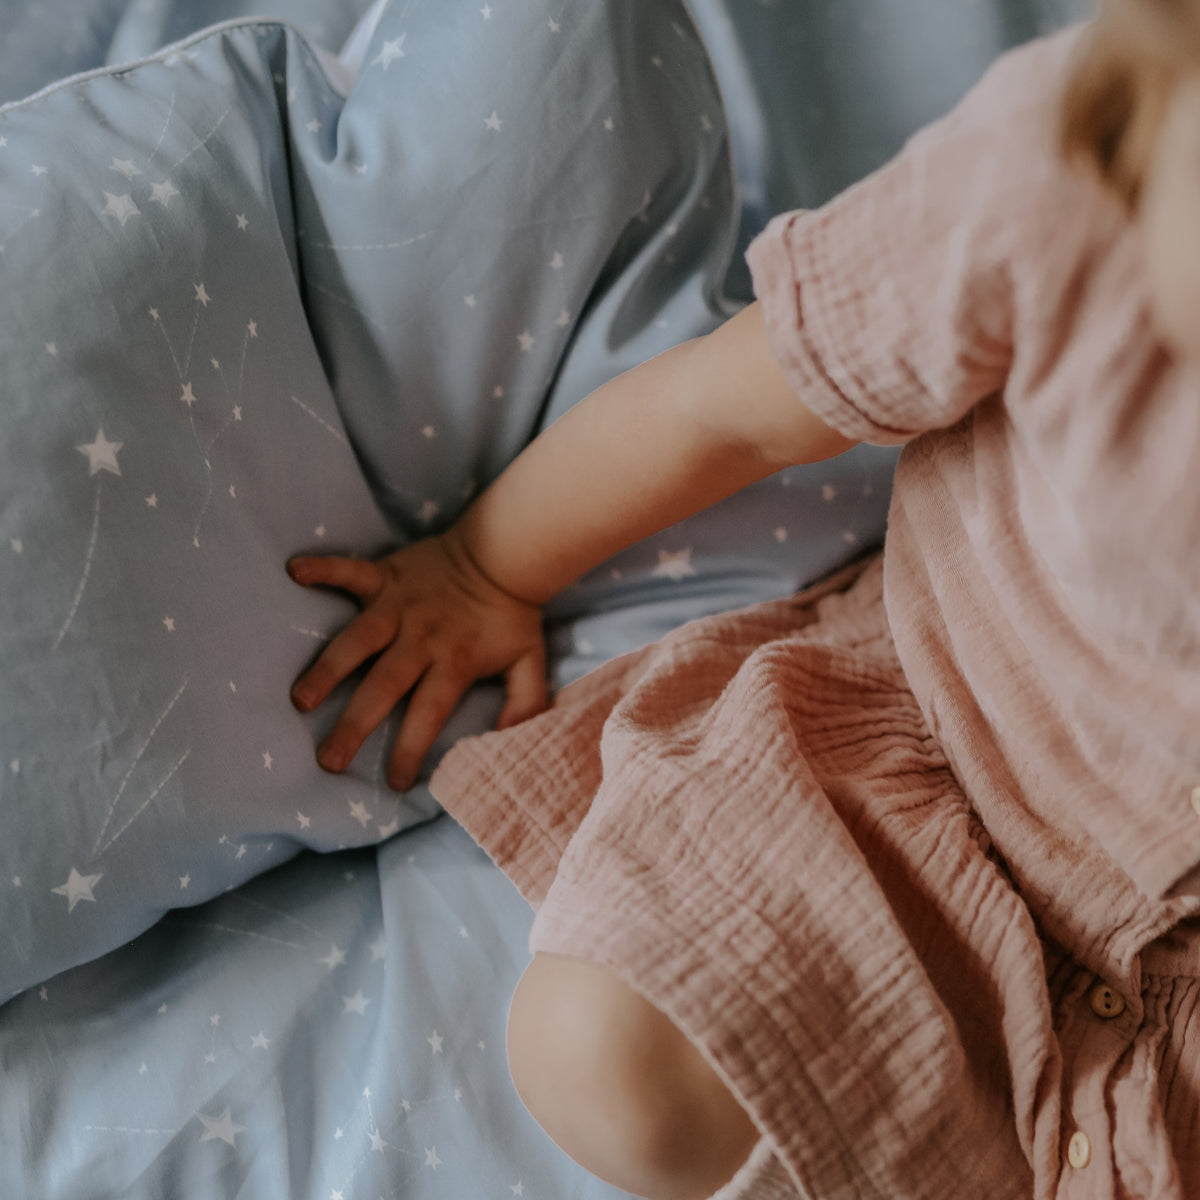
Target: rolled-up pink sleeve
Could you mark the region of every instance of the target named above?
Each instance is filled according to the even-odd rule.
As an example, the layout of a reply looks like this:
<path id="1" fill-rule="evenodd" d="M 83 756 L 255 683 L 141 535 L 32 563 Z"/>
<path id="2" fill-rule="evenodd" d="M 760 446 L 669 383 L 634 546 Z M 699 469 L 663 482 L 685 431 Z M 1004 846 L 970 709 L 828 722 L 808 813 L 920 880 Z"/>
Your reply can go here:
<path id="1" fill-rule="evenodd" d="M 901 444 L 925 431 L 955 425 L 975 404 L 1002 389 L 1011 363 L 1015 259 L 1019 257 L 1021 223 L 1039 201 L 1038 179 L 1046 176 L 1053 145 L 1055 110 L 1043 101 L 1035 111 L 1021 73 L 1028 69 L 1024 58 L 1002 58 L 952 113 L 914 137 L 896 159 L 819 210 L 781 214 L 752 244 L 747 255 L 772 350 L 805 405 L 846 436 L 879 444 Z M 1029 121 L 1046 132 L 1031 138 Z"/>

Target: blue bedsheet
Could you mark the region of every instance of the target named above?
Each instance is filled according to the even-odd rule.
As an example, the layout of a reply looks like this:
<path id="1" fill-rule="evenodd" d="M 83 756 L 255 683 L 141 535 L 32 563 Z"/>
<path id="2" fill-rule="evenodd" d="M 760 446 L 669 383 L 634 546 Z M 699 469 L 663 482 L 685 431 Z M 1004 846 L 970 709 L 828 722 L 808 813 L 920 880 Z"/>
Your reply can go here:
<path id="1" fill-rule="evenodd" d="M 102 1197 L 328 1200 L 386 1196 L 417 1200 L 514 1196 L 600 1200 L 619 1195 L 578 1171 L 549 1145 L 513 1093 L 504 1058 L 505 1003 L 524 965 L 529 911 L 515 891 L 455 824 L 444 817 L 374 852 L 306 855 L 207 905 L 170 916 L 128 947 L 29 991 L 5 1008 L 0 1026 L 0 1196 L 98 1200 Z"/>

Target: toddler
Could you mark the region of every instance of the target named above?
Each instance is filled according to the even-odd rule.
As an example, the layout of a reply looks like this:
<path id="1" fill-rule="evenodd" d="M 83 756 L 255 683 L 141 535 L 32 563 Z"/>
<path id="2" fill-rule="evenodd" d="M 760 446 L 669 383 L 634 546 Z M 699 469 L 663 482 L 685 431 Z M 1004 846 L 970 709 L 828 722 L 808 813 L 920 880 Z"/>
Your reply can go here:
<path id="1" fill-rule="evenodd" d="M 297 582 L 347 588 L 364 607 L 293 687 L 294 703 L 309 711 L 359 665 L 377 656 L 317 757 L 338 772 L 402 696 L 410 701 L 388 768 L 391 786 L 406 789 L 444 720 L 474 679 L 503 675 L 508 691 L 497 732 L 461 742 L 434 773 L 434 793 L 506 870 L 536 909 L 531 962 L 511 1004 L 508 1055 L 517 1091 L 551 1137 L 593 1173 L 647 1200 L 903 1199 L 1200 1197 L 1200 389 L 1200 0 L 1113 0 L 1097 21 L 1006 55 L 952 114 L 915 137 L 893 163 L 818 211 L 777 217 L 748 252 L 758 300 L 711 335 L 678 347 L 599 389 L 534 441 L 448 532 L 375 561 L 302 557 L 288 566 Z M 837 454 L 859 441 L 903 445 L 884 552 L 799 597 L 693 623 L 584 677 L 547 704 L 540 605 L 612 553 L 775 471 Z"/>

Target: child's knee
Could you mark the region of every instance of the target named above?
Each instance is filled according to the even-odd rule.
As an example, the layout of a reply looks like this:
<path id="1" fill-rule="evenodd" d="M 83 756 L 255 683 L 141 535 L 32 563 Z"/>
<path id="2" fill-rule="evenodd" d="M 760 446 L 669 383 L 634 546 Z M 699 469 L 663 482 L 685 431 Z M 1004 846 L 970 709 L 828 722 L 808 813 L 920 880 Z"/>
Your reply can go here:
<path id="1" fill-rule="evenodd" d="M 746 1113 L 705 1060 L 668 1018 L 606 969 L 577 959 L 538 954 L 516 988 L 509 1019 L 508 1052 L 514 1084 L 533 1116 L 563 1149 L 593 1173 L 626 1190 L 657 1200 L 702 1200 L 728 1180 L 747 1157 L 757 1135 Z"/>

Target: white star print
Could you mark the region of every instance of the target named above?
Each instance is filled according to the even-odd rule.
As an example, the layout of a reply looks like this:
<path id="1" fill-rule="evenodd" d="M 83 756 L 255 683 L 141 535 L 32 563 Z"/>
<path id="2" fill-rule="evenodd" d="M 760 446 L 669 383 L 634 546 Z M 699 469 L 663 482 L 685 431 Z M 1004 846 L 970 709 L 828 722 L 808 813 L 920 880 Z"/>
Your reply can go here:
<path id="1" fill-rule="evenodd" d="M 19 538 L 13 538 L 9 540 L 14 553 L 19 554 L 23 553 L 23 541 Z"/>
<path id="2" fill-rule="evenodd" d="M 183 390 L 180 398 L 181 402 L 186 404 L 190 407 L 197 401 L 190 381 L 183 385 Z"/>
<path id="3" fill-rule="evenodd" d="M 340 965 L 344 965 L 346 961 L 345 952 L 335 944 L 331 948 L 330 954 L 318 960 L 326 966 L 331 973 L 335 967 Z"/>
<path id="4" fill-rule="evenodd" d="M 485 6 L 479 10 L 485 21 L 490 21 L 493 13 L 493 11 L 489 5 L 485 4 Z"/>
<path id="5" fill-rule="evenodd" d="M 238 405 L 234 405 L 232 411 L 232 415 L 235 422 L 240 422 L 242 419 L 242 408 Z"/>
<path id="6" fill-rule="evenodd" d="M 464 296 L 464 303 L 470 308 L 475 308 L 476 304 L 476 298 L 473 294 Z"/>
<path id="7" fill-rule="evenodd" d="M 343 1193 L 337 1189 L 331 1189 L 330 1200 L 344 1200 Z"/>
<path id="8" fill-rule="evenodd" d="M 45 343 L 45 348 L 47 353 L 52 356 L 57 356 L 57 347 L 55 342 L 52 341 Z"/>
<path id="9" fill-rule="evenodd" d="M 827 484 L 822 487 L 822 498 L 825 502 L 829 502 L 833 501 L 836 495 L 836 488 Z"/>
<path id="10" fill-rule="evenodd" d="M 340 1140 L 344 1137 L 343 1130 L 339 1127 L 335 1130 L 335 1134 L 334 1136 L 335 1140 Z"/>
<path id="11" fill-rule="evenodd" d="M 535 339 L 529 330 L 526 330 L 517 336 L 518 341 L 522 352 L 529 352 L 534 345 Z"/>
<path id="12" fill-rule="evenodd" d="M 205 308 L 210 302 L 212 297 L 207 293 L 204 282 L 193 285 L 195 292 L 195 299 L 201 303 Z"/>
<path id="13" fill-rule="evenodd" d="M 138 1072 L 139 1075 L 145 1075 L 148 1071 L 148 1066 L 144 1061 L 139 1065 Z"/>
<path id="14" fill-rule="evenodd" d="M 515 1184 L 510 1186 L 510 1191 L 517 1196 L 523 1196 L 524 1193 L 523 1188 L 523 1183 L 519 1181 Z"/>
<path id="15" fill-rule="evenodd" d="M 320 130 L 320 121 L 314 118 L 307 123 L 306 127 L 308 131 L 315 134 Z"/>
<path id="16" fill-rule="evenodd" d="M 89 458 L 89 476 L 93 476 L 101 470 L 106 470 L 119 476 L 121 472 L 117 460 L 116 455 L 124 443 L 114 443 L 107 440 L 100 428 L 93 443 L 77 445 L 77 450 Z"/>
<path id="17" fill-rule="evenodd" d="M 385 958 L 386 950 L 386 941 L 385 936 L 381 934 L 377 940 L 369 945 L 369 949 L 371 954 L 371 961 L 373 962 L 381 960 Z"/>
<path id="18" fill-rule="evenodd" d="M 551 32 L 556 34 L 561 32 L 561 24 L 557 21 L 551 18 L 548 22 L 549 28 Z"/>
<path id="19" fill-rule="evenodd" d="M 210 1026 L 217 1027 L 220 1025 L 221 1017 L 219 1013 L 215 1013 L 210 1016 Z"/>
<path id="20" fill-rule="evenodd" d="M 380 836 L 383 840 L 389 838 L 399 831 L 400 825 L 399 817 L 395 817 L 386 824 L 380 823 L 378 827 Z"/>
<path id="21" fill-rule="evenodd" d="M 251 1048 L 259 1048 L 265 1051 L 269 1046 L 269 1040 L 261 1030 L 258 1034 L 251 1037 Z"/>
<path id="22" fill-rule="evenodd" d="M 782 543 L 786 541 L 788 536 L 788 530 L 781 526 L 776 528 L 773 532 L 776 541 Z"/>
<path id="23" fill-rule="evenodd" d="M 160 203 L 165 209 L 170 199 L 181 194 L 168 179 L 152 185 L 151 201 Z"/>
<path id="24" fill-rule="evenodd" d="M 371 1001 L 363 995 L 360 988 L 353 996 L 343 996 L 344 1010 L 344 1015 L 353 1012 L 361 1015 L 365 1015 L 365 1010 L 367 1006 Z"/>
<path id="25" fill-rule="evenodd" d="M 604 119 L 603 124 L 606 131 L 611 132 L 615 129 L 614 119 L 610 116 Z"/>
<path id="26" fill-rule="evenodd" d="M 179 877 L 180 888 L 183 890 L 187 889 L 190 883 L 190 874 L 186 874 L 183 876 Z"/>
<path id="27" fill-rule="evenodd" d="M 169 616 L 165 616 L 162 621 L 163 626 L 164 625 L 168 632 L 175 632 L 175 619 Z"/>
<path id="28" fill-rule="evenodd" d="M 91 875 L 81 875 L 73 865 L 66 883 L 51 889 L 54 894 L 65 896 L 68 900 L 68 912 L 71 913 L 80 901 L 96 902 L 92 890 L 103 877 L 102 873 Z"/>
<path id="29" fill-rule="evenodd" d="M 314 528 L 314 535 L 319 538 L 324 538 L 327 533 L 326 528 L 322 523 Z"/>
<path id="30" fill-rule="evenodd" d="M 228 1105 L 219 1117 L 213 1117 L 198 1112 L 197 1117 L 205 1127 L 205 1132 L 201 1137 L 201 1142 L 219 1139 L 236 1148 L 236 1135 L 246 1129 L 232 1122 L 230 1109 Z"/>
<path id="31" fill-rule="evenodd" d="M 435 1029 L 426 1040 L 431 1046 L 432 1053 L 437 1056 L 443 1053 L 442 1049 L 444 1038 Z"/>
<path id="32" fill-rule="evenodd" d="M 308 829 L 311 825 L 311 818 L 297 810 L 296 817 L 301 829 Z"/>
<path id="33" fill-rule="evenodd" d="M 136 176 L 142 174 L 141 170 L 130 160 L 122 160 L 114 157 L 111 161 L 111 169 L 123 175 L 126 179 L 131 180 Z"/>
<path id="34" fill-rule="evenodd" d="M 484 120 L 485 126 L 489 129 L 497 132 L 501 131 L 502 125 L 502 120 L 494 109 L 490 116 Z"/>
<path id="35" fill-rule="evenodd" d="M 565 266 L 562 252 L 556 250 L 549 264 L 551 269 L 560 270 Z"/>
<path id="36" fill-rule="evenodd" d="M 237 214 L 236 218 L 239 231 L 244 231 L 248 229 L 249 222 L 244 214 Z"/>
<path id="37" fill-rule="evenodd" d="M 436 1171 L 437 1167 L 442 1164 L 442 1160 L 437 1156 L 436 1147 L 425 1148 L 426 1159 L 424 1164 Z"/>
<path id="38" fill-rule="evenodd" d="M 118 196 L 105 191 L 106 204 L 102 214 L 113 215 L 123 228 L 130 217 L 140 215 L 140 211 L 134 203 L 129 193 Z"/>
<path id="39" fill-rule="evenodd" d="M 658 566 L 650 573 L 656 577 L 665 577 L 677 582 L 688 576 L 693 576 L 697 574 L 695 569 L 691 564 L 692 547 L 675 552 L 671 552 L 663 550 L 658 550 Z"/>
<path id="40" fill-rule="evenodd" d="M 438 515 L 440 511 L 440 506 L 436 501 L 430 500 L 424 501 L 418 514 L 418 518 L 424 523 L 428 523 L 434 520 Z"/>
<path id="41" fill-rule="evenodd" d="M 385 71 L 389 68 L 391 62 L 398 58 L 406 57 L 403 45 L 407 33 L 402 33 L 399 37 L 390 41 L 385 41 L 377 58 L 369 65 L 382 65 Z"/>
<path id="42" fill-rule="evenodd" d="M 560 327 L 565 327 L 571 322 L 571 315 L 567 309 L 562 309 L 554 324 Z"/>
<path id="43" fill-rule="evenodd" d="M 431 440 L 436 436 L 436 431 L 434 427 L 430 425 L 425 425 L 422 430 L 422 434 L 426 439 Z"/>
<path id="44" fill-rule="evenodd" d="M 249 338 L 257 338 L 257 325 L 255 320 L 250 320 L 247 327 Z"/>
<path id="45" fill-rule="evenodd" d="M 377 1129 L 370 1134 L 371 1146 L 372 1150 L 382 1152 L 385 1147 L 388 1143 L 383 1139 Z"/>
<path id="46" fill-rule="evenodd" d="M 269 751 L 264 751 L 262 754 L 264 769 L 271 770 L 273 766 L 273 759 Z"/>
<path id="47" fill-rule="evenodd" d="M 369 814 L 362 802 L 357 800 L 349 803 L 349 810 L 352 817 L 358 821 L 365 830 L 371 819 Z"/>

